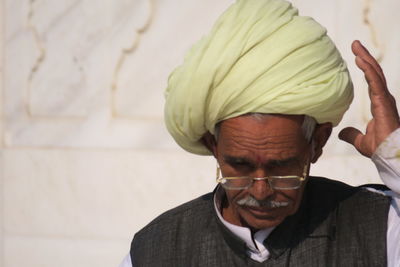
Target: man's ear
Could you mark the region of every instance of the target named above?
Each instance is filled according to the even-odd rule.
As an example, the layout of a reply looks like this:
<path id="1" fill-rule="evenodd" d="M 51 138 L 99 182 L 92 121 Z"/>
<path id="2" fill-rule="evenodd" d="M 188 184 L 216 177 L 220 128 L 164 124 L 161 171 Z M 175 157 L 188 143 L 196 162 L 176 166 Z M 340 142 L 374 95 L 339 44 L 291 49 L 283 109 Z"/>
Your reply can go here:
<path id="1" fill-rule="evenodd" d="M 208 149 L 214 156 L 216 159 L 217 157 L 217 145 L 216 141 L 215 136 L 210 133 L 208 130 L 203 136 L 201 139 L 201 141 Z"/>
<path id="2" fill-rule="evenodd" d="M 322 154 L 323 148 L 325 145 L 331 134 L 332 130 L 332 123 L 328 122 L 326 123 L 318 124 L 314 132 L 312 143 L 313 154 L 311 161 L 313 163 L 315 163 Z"/>

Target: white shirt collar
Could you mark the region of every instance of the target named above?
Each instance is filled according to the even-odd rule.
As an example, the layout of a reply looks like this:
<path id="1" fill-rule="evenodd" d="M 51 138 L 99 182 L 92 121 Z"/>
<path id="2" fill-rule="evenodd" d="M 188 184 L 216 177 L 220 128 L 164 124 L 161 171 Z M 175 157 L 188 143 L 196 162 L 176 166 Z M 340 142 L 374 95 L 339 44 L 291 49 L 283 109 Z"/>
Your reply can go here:
<path id="1" fill-rule="evenodd" d="M 254 260 L 261 262 L 266 261 L 269 257 L 269 252 L 263 243 L 272 231 L 274 227 L 264 229 L 257 231 L 254 235 L 254 242 L 253 240 L 250 229 L 245 227 L 238 226 L 230 223 L 223 218 L 221 213 L 222 207 L 221 208 L 223 198 L 225 197 L 225 192 L 221 186 L 218 186 L 215 192 L 214 197 L 214 207 L 216 211 L 218 217 L 225 227 L 231 231 L 235 235 L 245 242 L 248 248 L 248 255 Z"/>

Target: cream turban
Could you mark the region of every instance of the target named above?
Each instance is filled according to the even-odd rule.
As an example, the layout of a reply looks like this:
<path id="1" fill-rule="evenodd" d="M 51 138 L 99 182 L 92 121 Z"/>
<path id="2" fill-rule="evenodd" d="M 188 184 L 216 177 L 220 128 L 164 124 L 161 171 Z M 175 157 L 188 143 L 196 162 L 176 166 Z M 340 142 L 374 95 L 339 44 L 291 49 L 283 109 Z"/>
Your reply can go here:
<path id="1" fill-rule="evenodd" d="M 334 44 L 326 34 L 326 30 L 311 18 L 298 16 L 298 11 L 288 2 L 281 0 L 237 0 L 217 21 L 210 34 L 201 40 L 187 53 L 183 64 L 174 70 L 170 76 L 166 91 L 165 120 L 168 130 L 178 144 L 187 151 L 203 155 L 211 154 L 199 140 L 208 131 L 214 134 L 214 127 L 220 121 L 252 112 L 263 113 L 296 114 L 304 114 L 314 117 L 318 123 L 329 122 L 336 126 L 351 103 L 353 96 L 353 87 L 345 64 Z"/>

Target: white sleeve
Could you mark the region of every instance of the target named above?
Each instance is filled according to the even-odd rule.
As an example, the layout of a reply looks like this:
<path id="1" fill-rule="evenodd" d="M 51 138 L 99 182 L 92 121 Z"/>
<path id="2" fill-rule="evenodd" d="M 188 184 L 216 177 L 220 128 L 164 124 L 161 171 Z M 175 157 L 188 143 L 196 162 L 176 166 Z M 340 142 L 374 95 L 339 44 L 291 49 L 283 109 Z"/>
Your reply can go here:
<path id="1" fill-rule="evenodd" d="M 119 267 L 133 267 L 131 262 L 131 258 L 129 253 L 123 260 L 121 264 L 120 263 Z"/>
<path id="2" fill-rule="evenodd" d="M 389 135 L 379 146 L 371 158 L 375 164 L 378 170 L 380 176 L 385 185 L 391 189 L 400 198 L 400 128 Z"/>
<path id="3" fill-rule="evenodd" d="M 399 128 L 388 136 L 382 144 L 378 148 L 371 158 L 375 164 L 379 173 L 380 177 L 384 183 L 391 191 L 383 192 L 392 198 L 388 216 L 387 245 L 387 253 L 388 267 L 398 267 L 400 262 L 400 183 L 400 128 Z"/>

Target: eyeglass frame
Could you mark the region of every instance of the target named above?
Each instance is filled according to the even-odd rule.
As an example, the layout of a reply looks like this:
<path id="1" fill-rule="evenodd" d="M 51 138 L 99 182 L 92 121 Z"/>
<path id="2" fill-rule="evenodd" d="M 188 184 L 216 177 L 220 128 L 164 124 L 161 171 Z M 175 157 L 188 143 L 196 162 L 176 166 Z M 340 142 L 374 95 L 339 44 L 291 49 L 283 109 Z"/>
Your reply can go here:
<path id="1" fill-rule="evenodd" d="M 303 176 L 293 175 L 282 176 L 278 176 L 254 177 L 249 176 L 229 177 L 223 177 L 219 166 L 217 164 L 217 173 L 216 182 L 220 184 L 224 189 L 231 190 L 242 190 L 250 188 L 254 183 L 254 181 L 267 180 L 269 185 L 271 189 L 276 190 L 295 190 L 300 188 L 302 183 L 306 180 L 307 176 L 307 173 L 309 165 L 309 161 L 307 160 L 304 166 L 303 172 Z M 271 180 L 272 179 L 286 179 L 288 178 L 297 178 L 300 182 L 298 186 L 286 188 L 277 188 L 272 185 Z M 249 185 L 245 187 L 231 188 L 226 188 L 222 182 L 224 179 L 227 180 L 232 180 L 245 179 L 250 180 Z M 221 178 L 220 176 L 221 173 Z"/>

